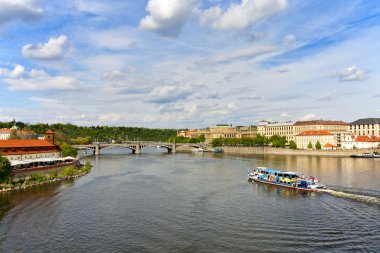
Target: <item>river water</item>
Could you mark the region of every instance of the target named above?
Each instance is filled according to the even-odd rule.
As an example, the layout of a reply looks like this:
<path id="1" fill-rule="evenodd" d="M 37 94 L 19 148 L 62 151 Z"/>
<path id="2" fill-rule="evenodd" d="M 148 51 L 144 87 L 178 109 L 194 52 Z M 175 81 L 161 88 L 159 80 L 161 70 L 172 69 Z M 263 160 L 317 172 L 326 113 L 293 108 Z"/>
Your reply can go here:
<path id="1" fill-rule="evenodd" d="M 380 160 L 326 157 L 255 155 L 199 154 L 167 154 L 158 150 L 144 150 L 142 155 L 132 155 L 119 150 L 111 151 L 98 157 L 88 157 L 94 167 L 90 174 L 74 180 L 35 187 L 23 191 L 0 194 L 0 251 L 9 252 L 380 252 Z M 288 170 L 302 171 L 307 175 L 319 176 L 320 181 L 327 184 L 330 190 L 325 193 L 305 193 L 248 182 L 246 178 L 247 169 L 256 166 L 265 166 Z"/>

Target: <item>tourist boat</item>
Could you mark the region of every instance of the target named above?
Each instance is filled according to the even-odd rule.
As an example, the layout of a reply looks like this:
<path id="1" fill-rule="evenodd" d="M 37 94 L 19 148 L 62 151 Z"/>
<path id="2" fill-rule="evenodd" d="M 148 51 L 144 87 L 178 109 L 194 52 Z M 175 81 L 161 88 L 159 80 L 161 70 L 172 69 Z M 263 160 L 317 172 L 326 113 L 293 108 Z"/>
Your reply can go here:
<path id="1" fill-rule="evenodd" d="M 192 152 L 196 153 L 200 153 L 204 152 L 203 148 L 194 148 L 193 150 L 192 148 Z"/>
<path id="2" fill-rule="evenodd" d="M 305 177 L 302 173 L 298 172 L 294 172 L 282 171 L 264 167 L 257 167 L 256 169 L 248 173 L 248 180 L 266 184 L 284 187 L 304 191 L 312 191 L 314 192 L 319 190 L 317 189 L 323 189 L 327 187 L 323 184 L 319 183 L 317 177 Z"/>
<path id="3" fill-rule="evenodd" d="M 376 152 L 372 152 L 374 153 L 365 153 L 352 155 L 349 157 L 356 158 L 380 158 L 380 153 Z"/>

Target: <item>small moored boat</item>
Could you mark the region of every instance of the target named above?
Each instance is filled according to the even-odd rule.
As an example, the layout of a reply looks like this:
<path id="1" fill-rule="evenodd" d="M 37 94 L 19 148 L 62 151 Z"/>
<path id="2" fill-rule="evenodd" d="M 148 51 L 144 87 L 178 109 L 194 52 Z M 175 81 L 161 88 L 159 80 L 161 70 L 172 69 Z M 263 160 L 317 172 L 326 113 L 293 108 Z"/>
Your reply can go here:
<path id="1" fill-rule="evenodd" d="M 248 180 L 251 181 L 278 186 L 304 191 L 318 191 L 318 189 L 324 189 L 327 187 L 323 184 L 319 183 L 317 177 L 305 177 L 302 173 L 298 172 L 294 172 L 282 171 L 264 167 L 257 167 L 254 171 L 248 172 Z"/>
<path id="2" fill-rule="evenodd" d="M 225 151 L 221 148 L 213 148 L 212 151 L 214 153 L 222 153 Z"/>

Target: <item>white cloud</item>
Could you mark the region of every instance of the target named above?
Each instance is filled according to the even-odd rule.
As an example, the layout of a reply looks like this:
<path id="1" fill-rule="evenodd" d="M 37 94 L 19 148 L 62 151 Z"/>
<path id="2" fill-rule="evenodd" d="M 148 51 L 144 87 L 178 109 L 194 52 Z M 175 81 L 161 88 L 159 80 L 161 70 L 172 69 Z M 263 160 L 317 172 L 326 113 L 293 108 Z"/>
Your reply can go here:
<path id="1" fill-rule="evenodd" d="M 288 46 L 293 46 L 296 41 L 296 37 L 294 35 L 290 34 L 289 34 L 285 36 L 283 40 L 285 45 Z"/>
<path id="2" fill-rule="evenodd" d="M 42 17 L 44 12 L 42 8 L 37 5 L 36 1 L 32 0 L 0 0 L 0 25 L 9 22 L 17 20 L 21 20 L 27 22 L 35 21 Z"/>
<path id="3" fill-rule="evenodd" d="M 287 113 L 281 113 L 280 117 L 283 118 L 292 118 L 290 117 L 292 116 Z"/>
<path id="4" fill-rule="evenodd" d="M 63 58 L 68 48 L 68 41 L 66 35 L 62 35 L 56 38 L 50 38 L 48 42 L 43 44 L 41 43 L 35 45 L 29 44 L 23 46 L 22 51 L 21 50 L 23 56 L 29 58 L 44 60 L 58 59 Z"/>
<path id="5" fill-rule="evenodd" d="M 322 117 L 315 115 L 317 114 L 310 113 L 308 114 L 307 114 L 299 118 L 300 121 L 304 121 L 311 120 L 321 119 Z"/>
<path id="6" fill-rule="evenodd" d="M 264 19 L 272 16 L 281 11 L 285 10 L 287 4 L 287 0 L 269 0 L 265 1 L 259 0 L 243 0 L 238 4 L 232 4 L 224 13 L 221 7 L 217 6 L 212 7 L 208 9 L 201 14 L 200 20 L 201 24 L 210 23 L 212 28 L 218 30 L 241 30 L 253 25 L 258 22 Z"/>
<path id="7" fill-rule="evenodd" d="M 362 81 L 366 79 L 367 77 L 366 73 L 362 70 L 355 66 L 350 66 L 352 67 L 348 67 L 340 71 L 332 73 L 334 74 L 332 75 L 338 77 L 340 81 Z"/>
<path id="8" fill-rule="evenodd" d="M 122 116 L 118 114 L 114 113 L 110 113 L 108 114 L 104 114 L 99 116 L 99 121 L 106 123 L 113 122 L 117 122 L 121 120 L 122 118 Z"/>
<path id="9" fill-rule="evenodd" d="M 231 53 L 228 55 L 220 55 L 213 58 L 207 61 L 207 63 L 220 64 L 227 64 L 233 62 L 233 61 L 246 60 L 252 59 L 264 54 L 271 53 L 275 51 L 276 51 L 276 47 L 269 45 L 263 45 L 259 46 L 255 46 L 248 48 L 241 49 Z"/>
<path id="10" fill-rule="evenodd" d="M 140 21 L 140 28 L 152 31 L 165 36 L 177 36 L 188 19 L 196 12 L 195 0 L 149 0 L 146 9 L 150 14 L 146 16 Z"/>
<path id="11" fill-rule="evenodd" d="M 331 93 L 327 93 L 326 95 L 321 96 L 317 98 L 317 100 L 322 101 L 330 101 L 334 99 L 334 97 Z"/>
<path id="12" fill-rule="evenodd" d="M 149 95 L 148 102 L 161 103 L 168 103 L 183 99 L 185 99 L 190 96 L 193 92 L 193 88 L 191 86 L 187 85 L 181 86 L 167 85 L 165 86 L 155 87 Z"/>
<path id="13" fill-rule="evenodd" d="M 116 80 L 120 79 L 124 77 L 124 73 L 122 71 L 118 70 L 113 70 L 108 72 L 107 72 L 103 74 L 103 78 L 109 80 Z"/>
<path id="14" fill-rule="evenodd" d="M 8 89 L 11 91 L 23 91 L 46 90 L 61 90 L 76 89 L 80 82 L 74 78 L 65 76 L 52 76 L 48 75 L 45 71 L 36 69 L 32 69 L 31 71 L 25 71 L 24 67 L 18 64 L 12 71 L 8 70 L 9 71 L 2 70 L 3 74 L 2 75 L 3 79 L 2 79 L 5 84 L 8 85 Z"/>
<path id="15" fill-rule="evenodd" d="M 29 98 L 29 100 L 40 103 L 42 105 L 46 107 L 50 107 L 57 106 L 63 104 L 58 99 L 54 99 L 38 97 L 33 97 Z"/>
<path id="16" fill-rule="evenodd" d="M 24 73 L 25 68 L 23 66 L 19 65 L 17 65 L 9 74 L 10 77 L 13 78 L 17 78 L 21 77 Z"/>
<path id="17" fill-rule="evenodd" d="M 90 31 L 82 37 L 85 38 L 85 42 L 90 44 L 99 48 L 111 50 L 127 50 L 136 47 L 137 43 L 130 37 L 133 35 L 128 35 L 131 31 L 127 28 L 123 27 L 121 28 L 106 30 Z"/>

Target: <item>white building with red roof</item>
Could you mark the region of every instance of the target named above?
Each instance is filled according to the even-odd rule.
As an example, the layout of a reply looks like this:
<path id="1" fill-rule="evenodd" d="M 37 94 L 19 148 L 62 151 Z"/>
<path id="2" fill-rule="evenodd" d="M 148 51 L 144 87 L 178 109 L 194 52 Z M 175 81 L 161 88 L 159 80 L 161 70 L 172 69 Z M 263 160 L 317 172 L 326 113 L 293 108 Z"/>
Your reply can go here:
<path id="1" fill-rule="evenodd" d="M 2 155 L 6 157 L 10 160 L 23 160 L 27 159 L 50 158 L 57 158 L 61 157 L 61 150 L 59 146 L 54 143 L 54 133 L 49 129 L 45 134 L 45 140 L 37 140 L 33 139 L 29 140 L 0 140 L 0 151 Z"/>
<path id="2" fill-rule="evenodd" d="M 318 141 L 321 145 L 321 149 L 324 150 L 331 150 L 336 149 L 337 144 L 336 143 L 336 135 L 328 131 L 324 130 L 309 130 L 301 133 L 295 136 L 295 140 L 297 145 L 297 148 L 302 149 L 308 149 L 308 146 L 310 142 L 312 144 L 312 148 L 315 149 L 315 146 Z"/>
<path id="3" fill-rule="evenodd" d="M 346 135 L 343 140 L 342 143 L 342 149 L 355 149 L 353 148 L 361 149 L 365 149 L 380 148 L 380 138 L 373 135 L 365 135 L 363 136 L 351 134 L 352 135 Z"/>

